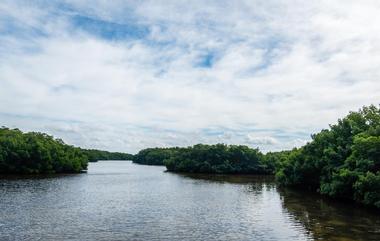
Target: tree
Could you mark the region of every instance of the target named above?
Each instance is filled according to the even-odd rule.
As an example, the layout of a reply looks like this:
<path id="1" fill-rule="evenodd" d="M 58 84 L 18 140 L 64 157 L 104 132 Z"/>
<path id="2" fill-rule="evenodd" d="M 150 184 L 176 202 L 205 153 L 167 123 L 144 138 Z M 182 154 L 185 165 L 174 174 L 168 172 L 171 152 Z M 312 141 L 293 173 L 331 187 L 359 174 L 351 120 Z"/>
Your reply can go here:
<path id="1" fill-rule="evenodd" d="M 380 109 L 373 105 L 363 108 L 357 112 L 351 112 L 345 118 L 338 120 L 338 123 L 330 126 L 329 130 L 323 130 L 319 133 L 312 136 L 312 141 L 299 149 L 294 150 L 285 158 L 277 157 L 276 177 L 280 184 L 285 185 L 301 186 L 331 197 L 354 200 L 360 203 L 380 207 L 380 179 L 379 175 L 380 169 Z"/>

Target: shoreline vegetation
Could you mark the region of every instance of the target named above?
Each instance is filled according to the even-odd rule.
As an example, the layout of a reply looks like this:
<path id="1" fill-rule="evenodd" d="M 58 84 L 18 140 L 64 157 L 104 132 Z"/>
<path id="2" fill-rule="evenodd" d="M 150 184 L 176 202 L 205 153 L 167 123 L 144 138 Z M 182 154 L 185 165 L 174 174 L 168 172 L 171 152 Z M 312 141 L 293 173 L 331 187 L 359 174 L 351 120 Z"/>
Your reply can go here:
<path id="1" fill-rule="evenodd" d="M 88 161 L 91 162 L 104 161 L 111 160 L 130 161 L 133 159 L 133 155 L 128 153 L 117 152 L 113 152 L 105 151 L 94 149 L 82 149 L 82 152 L 88 157 Z"/>
<path id="2" fill-rule="evenodd" d="M 36 132 L 32 132 L 24 133 L 18 129 L 11 129 L 4 127 L 0 127 L 0 174 L 46 174 L 69 173 L 81 173 L 87 170 L 88 162 L 94 162 L 98 160 L 111 160 L 115 159 L 122 160 L 132 160 L 132 154 L 103 151 L 91 149 L 83 149 L 65 144 L 61 139 L 57 139 L 47 134 Z"/>
<path id="3" fill-rule="evenodd" d="M 274 167 L 273 163 L 268 163 L 264 155 L 257 149 L 253 149 L 243 145 L 234 145 L 218 144 L 212 145 L 198 144 L 193 146 L 182 148 L 178 147 L 170 148 L 150 148 L 142 150 L 134 156 L 133 162 L 138 164 L 153 165 L 165 165 L 168 171 L 172 172 L 191 173 L 202 173 L 225 174 L 259 174 L 263 175 L 274 174 Z"/>
<path id="4" fill-rule="evenodd" d="M 311 136 L 312 140 L 302 147 L 284 151 L 263 154 L 259 149 L 241 145 L 233 145 L 219 144 L 211 145 L 199 144 L 189 147 L 151 148 L 143 149 L 135 155 L 124 153 L 115 153 L 104 151 L 83 149 L 65 144 L 62 140 L 56 139 L 46 134 L 35 132 L 24 133 L 17 129 L 9 129 L 4 127 L 0 129 L 0 173 L 4 174 L 11 173 L 27 174 L 50 173 L 78 173 L 87 168 L 88 161 L 107 160 L 131 160 L 135 163 L 147 165 L 165 165 L 168 172 L 189 173 L 274 175 L 279 185 L 296 187 L 305 190 L 310 190 L 335 199 L 350 200 L 368 206 L 380 208 L 380 109 L 372 105 L 363 108 L 356 112 L 351 112 L 329 128 Z"/>
<path id="5" fill-rule="evenodd" d="M 310 190 L 335 199 L 350 200 L 368 206 L 380 208 L 380 109 L 372 105 L 363 108 L 356 112 L 351 112 L 329 128 L 311 136 L 312 140 L 302 147 L 284 151 L 263 154 L 257 149 L 253 149 L 246 146 L 224 145 L 226 144 L 206 145 L 200 144 L 190 147 L 182 148 L 178 147 L 168 148 L 150 148 L 142 150 L 134 156 L 133 163 L 149 165 L 165 165 L 168 171 L 172 172 L 187 173 L 245 174 L 274 174 L 280 186 L 290 186 L 305 190 Z"/>

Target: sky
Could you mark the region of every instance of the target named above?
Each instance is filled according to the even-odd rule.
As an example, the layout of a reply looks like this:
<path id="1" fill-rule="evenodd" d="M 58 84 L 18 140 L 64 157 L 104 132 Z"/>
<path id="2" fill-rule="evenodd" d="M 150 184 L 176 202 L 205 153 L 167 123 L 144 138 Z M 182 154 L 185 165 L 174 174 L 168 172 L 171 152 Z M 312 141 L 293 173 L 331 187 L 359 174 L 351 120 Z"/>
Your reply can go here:
<path id="1" fill-rule="evenodd" d="M 349 113 L 365 105 L 380 103 L 380 0 L 239 0 L 229 1 L 193 0 L 187 1 L 137 0 L 133 1 L 77 0 L 37 0 L 33 1 L 0 0 L 0 125 L 27 131 L 41 131 L 62 139 L 67 143 L 83 147 L 134 153 L 146 147 L 187 146 L 199 143 L 215 143 L 240 144 L 258 148 L 264 152 L 289 149 L 301 146 L 310 140 L 310 135 L 328 127 Z"/>

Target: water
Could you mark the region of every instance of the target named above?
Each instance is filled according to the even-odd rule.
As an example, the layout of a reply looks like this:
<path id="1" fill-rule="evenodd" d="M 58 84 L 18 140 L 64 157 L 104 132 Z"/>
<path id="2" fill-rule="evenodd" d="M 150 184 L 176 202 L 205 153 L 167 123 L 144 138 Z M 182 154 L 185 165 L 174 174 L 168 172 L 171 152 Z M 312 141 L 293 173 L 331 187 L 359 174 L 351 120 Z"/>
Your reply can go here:
<path id="1" fill-rule="evenodd" d="M 197 175 L 182 175 L 164 172 L 164 167 L 134 165 L 129 162 L 108 161 L 89 164 L 88 174 L 63 175 L 51 177 L 18 178 L 10 177 L 0 179 L 0 241 L 15 240 L 134 240 L 380 240 L 380 214 L 357 206 L 324 200 L 320 196 L 278 188 L 271 177 Z"/>

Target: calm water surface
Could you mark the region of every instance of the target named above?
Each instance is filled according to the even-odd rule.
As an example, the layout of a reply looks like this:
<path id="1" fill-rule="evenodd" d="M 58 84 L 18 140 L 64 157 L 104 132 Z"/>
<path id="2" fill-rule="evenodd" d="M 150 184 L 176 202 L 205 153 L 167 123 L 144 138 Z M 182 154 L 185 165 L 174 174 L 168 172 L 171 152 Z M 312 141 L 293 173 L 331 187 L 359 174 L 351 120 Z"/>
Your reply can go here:
<path id="1" fill-rule="evenodd" d="M 66 175 L 53 177 L 23 178 L 0 178 L 0 240 L 111 240 L 380 240 L 380 214 L 352 205 L 325 200 L 316 195 L 283 189 L 279 189 L 270 177 L 197 175 L 188 176 L 164 172 L 164 167 L 145 166 L 137 165 L 127 162 L 108 161 L 90 164 L 87 174 Z"/>

